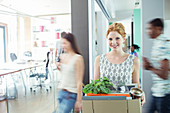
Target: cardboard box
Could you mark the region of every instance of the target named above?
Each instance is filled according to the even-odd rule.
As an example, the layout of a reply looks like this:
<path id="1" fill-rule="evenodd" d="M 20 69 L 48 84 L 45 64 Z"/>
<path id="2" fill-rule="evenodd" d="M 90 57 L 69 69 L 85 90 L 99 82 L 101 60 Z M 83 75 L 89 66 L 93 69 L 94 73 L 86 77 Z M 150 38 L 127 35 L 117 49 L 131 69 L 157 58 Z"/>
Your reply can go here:
<path id="1" fill-rule="evenodd" d="M 82 113 L 141 113 L 141 105 L 140 100 L 136 99 L 134 100 L 83 100 L 82 105 Z"/>

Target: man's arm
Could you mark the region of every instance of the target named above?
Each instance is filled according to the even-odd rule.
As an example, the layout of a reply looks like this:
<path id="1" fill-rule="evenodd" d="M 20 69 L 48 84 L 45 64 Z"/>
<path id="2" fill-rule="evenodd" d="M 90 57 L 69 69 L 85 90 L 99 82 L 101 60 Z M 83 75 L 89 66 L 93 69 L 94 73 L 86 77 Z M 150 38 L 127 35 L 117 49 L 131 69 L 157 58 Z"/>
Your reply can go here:
<path id="1" fill-rule="evenodd" d="M 148 58 L 143 57 L 144 68 L 147 70 L 149 70 L 156 74 L 161 78 L 165 80 L 168 79 L 168 75 L 169 65 L 169 61 L 166 59 L 165 59 L 161 61 L 160 60 L 161 67 L 160 65 L 160 69 L 158 69 L 152 66 L 152 64 L 146 59 Z"/>
<path id="2" fill-rule="evenodd" d="M 165 80 L 168 79 L 168 75 L 169 65 L 169 61 L 167 59 L 163 59 L 165 60 L 160 61 L 161 66 L 160 69 L 157 69 L 152 66 L 150 69 L 152 72 L 156 74 L 161 78 Z"/>

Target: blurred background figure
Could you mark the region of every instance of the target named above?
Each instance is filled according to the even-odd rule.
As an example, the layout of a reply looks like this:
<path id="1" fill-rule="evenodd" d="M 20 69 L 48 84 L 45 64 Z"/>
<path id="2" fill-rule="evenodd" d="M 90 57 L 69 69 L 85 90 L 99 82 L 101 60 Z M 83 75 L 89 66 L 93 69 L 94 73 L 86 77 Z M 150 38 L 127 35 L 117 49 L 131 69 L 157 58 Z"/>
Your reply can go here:
<path id="1" fill-rule="evenodd" d="M 138 57 L 138 55 L 136 51 L 139 51 L 140 47 L 138 45 L 134 44 L 130 47 L 131 53 L 129 53 L 137 57 Z"/>
<path id="2" fill-rule="evenodd" d="M 81 110 L 82 106 L 82 86 L 84 71 L 84 61 L 82 56 L 79 51 L 74 35 L 71 33 L 64 33 L 64 36 L 63 34 L 61 39 L 62 43 L 62 48 L 64 51 L 64 53 L 60 55 L 60 59 L 59 62 L 56 63 L 57 69 L 60 70 L 62 76 L 59 88 L 61 90 L 59 90 L 57 99 L 58 99 L 57 109 L 57 113 L 70 113 L 73 108 L 75 108 L 74 110 L 77 112 Z"/>
<path id="3" fill-rule="evenodd" d="M 152 40 L 153 38 L 153 43 L 151 55 L 151 60 L 150 62 L 147 58 L 143 57 L 143 65 L 146 70 L 150 70 L 152 73 L 152 78 L 153 82 L 151 90 L 152 92 L 152 100 L 150 106 L 150 111 L 147 113 L 155 113 L 156 110 L 159 113 L 170 113 L 170 69 L 169 65 L 170 55 L 170 40 L 166 37 L 163 35 L 163 31 L 164 27 L 163 20 L 159 18 L 156 18 L 148 23 L 147 28 L 147 33 Z"/>
<path id="4" fill-rule="evenodd" d="M 55 54 L 56 62 L 59 62 L 60 58 L 59 57 L 62 52 L 63 54 L 63 50 L 61 46 L 61 40 L 59 39 L 58 41 L 57 39 L 56 45 L 56 49 Z M 66 34 L 66 32 L 62 32 L 61 34 L 61 38 Z"/>

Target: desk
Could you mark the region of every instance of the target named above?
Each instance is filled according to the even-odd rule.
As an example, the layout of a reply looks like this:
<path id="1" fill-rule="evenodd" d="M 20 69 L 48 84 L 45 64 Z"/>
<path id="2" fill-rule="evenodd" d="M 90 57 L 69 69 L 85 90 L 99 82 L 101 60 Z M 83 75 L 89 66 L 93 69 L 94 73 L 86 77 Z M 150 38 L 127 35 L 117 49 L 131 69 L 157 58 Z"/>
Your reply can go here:
<path id="1" fill-rule="evenodd" d="M 1 64 L 0 69 L 0 76 L 2 76 L 15 73 L 18 72 L 20 72 L 22 79 L 25 90 L 25 96 L 26 94 L 26 86 L 22 72 L 23 70 L 25 73 L 26 74 L 25 70 L 34 68 L 42 66 L 46 65 L 44 64 L 46 63 L 41 63 L 33 62 L 31 63 L 25 63 L 27 64 L 20 63 L 22 64 L 16 63 L 7 63 Z"/>
<path id="2" fill-rule="evenodd" d="M 27 92 L 26 91 L 27 91 L 25 82 L 22 72 L 23 70 L 25 73 L 26 74 L 25 70 L 34 68 L 42 66 L 45 66 L 45 63 L 28 63 L 24 64 L 10 63 L 3 63 L 5 64 L 1 64 L 0 67 L 0 74 L 1 78 L 3 75 L 4 77 L 8 75 L 8 76 L 11 75 L 12 79 L 13 79 L 16 93 L 17 93 L 17 89 L 16 87 L 15 80 L 13 78 L 12 74 L 19 72 L 20 72 L 22 79 L 25 90 L 25 94 L 25 96 Z M 7 108 L 7 113 L 9 113 L 8 99 L 9 99 L 8 95 L 8 91 L 7 78 L 6 80 L 6 92 Z M 17 97 L 17 94 L 16 95 Z"/>
<path id="3" fill-rule="evenodd" d="M 20 72 L 22 70 L 14 69 L 8 69 L 10 70 L 7 69 L 5 70 L 0 70 L 0 77 L 8 75 L 9 76 L 10 74 L 14 82 L 14 85 L 16 93 L 15 96 L 17 96 L 17 90 L 16 85 L 14 79 L 12 75 L 13 73 Z M 7 83 L 7 79 L 6 82 L 6 93 L 8 90 Z M 7 96 L 7 95 L 6 94 L 6 96 Z M 12 98 L 13 98 L 13 97 L 12 96 Z"/>
<path id="4" fill-rule="evenodd" d="M 0 71 L 0 76 L 1 76 L 9 75 L 20 71 L 22 70 L 14 69 L 13 70 L 11 69 L 7 70 L 9 69 L 3 70 L 5 69 L 1 70 Z M 7 113 L 9 113 L 8 100 L 8 90 L 7 79 L 6 81 L 6 92 L 7 106 Z M 17 91 L 15 82 L 14 81 L 15 90 Z"/>
<path id="5" fill-rule="evenodd" d="M 4 63 L 6 64 L 1 64 L 0 67 L 0 77 L 4 77 L 5 77 L 4 82 L 4 83 L 6 82 L 6 100 L 7 112 L 8 113 L 10 112 L 10 108 L 9 105 L 11 105 L 7 103 L 9 103 L 9 97 L 7 97 L 8 94 L 9 96 L 9 85 L 7 85 L 7 83 L 9 83 L 9 81 L 7 81 L 7 79 L 8 75 L 9 77 L 13 77 L 13 74 L 18 73 L 20 77 L 20 74 L 22 78 L 20 79 L 22 80 L 21 83 L 23 85 L 24 85 L 25 90 L 25 95 L 29 93 L 26 92 L 27 91 L 26 88 L 25 79 L 26 81 L 26 70 L 28 70 L 28 71 L 35 68 L 43 66 L 45 67 L 45 63 L 28 63 L 24 64 L 10 63 Z M 16 90 L 19 88 L 15 89 L 17 88 L 14 89 Z M 5 82 L 5 79 L 6 79 L 6 80 Z M 28 73 L 27 74 L 28 76 Z M 23 83 L 22 82 L 23 80 Z M 5 84 L 4 85 L 5 87 Z"/>
<path id="6" fill-rule="evenodd" d="M 0 76 L 4 76 L 10 74 L 21 71 L 22 70 L 12 69 L 0 69 Z"/>
<path id="7" fill-rule="evenodd" d="M 1 64 L 0 69 L 1 70 L 24 70 L 33 68 L 38 67 L 45 65 L 45 63 L 36 63 L 32 62 L 34 63 L 24 63 L 26 64 L 22 63 L 7 63 Z"/>

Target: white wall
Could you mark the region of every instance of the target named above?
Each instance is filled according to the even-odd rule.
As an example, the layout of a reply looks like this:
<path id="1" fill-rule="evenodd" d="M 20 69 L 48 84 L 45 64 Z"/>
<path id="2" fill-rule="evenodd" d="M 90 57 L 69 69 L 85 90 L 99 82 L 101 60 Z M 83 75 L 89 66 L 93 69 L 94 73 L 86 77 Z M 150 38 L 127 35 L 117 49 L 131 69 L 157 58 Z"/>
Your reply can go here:
<path id="1" fill-rule="evenodd" d="M 170 4 L 170 0 L 164 0 L 164 19 L 166 20 L 170 20 L 170 6 L 169 8 Z"/>
<path id="2" fill-rule="evenodd" d="M 1 13 L 0 14 L 0 23 L 8 24 L 7 25 L 7 35 L 8 39 L 7 44 L 8 42 L 8 47 L 5 49 L 8 49 L 7 59 L 11 58 L 10 57 L 9 53 L 13 52 L 17 54 L 17 18 L 16 16 L 12 16 L 8 13 L 5 12 Z M 6 8 L 0 7 L 0 10 L 3 11 L 3 10 L 11 12 L 12 11 Z"/>
<path id="3" fill-rule="evenodd" d="M 42 16 L 38 18 L 31 18 L 32 38 L 31 37 L 32 42 L 31 47 L 32 47 L 32 51 L 33 59 L 38 60 L 42 60 L 46 58 L 46 54 L 50 49 L 51 48 L 56 48 L 56 41 L 59 39 L 56 39 L 56 33 L 59 33 L 64 31 L 67 32 L 71 32 L 71 15 L 55 15 L 53 16 Z M 45 32 L 32 32 L 35 31 L 40 31 L 40 26 L 45 26 L 44 31 Z M 48 47 L 41 47 L 42 43 L 42 41 L 45 41 L 46 43 L 45 45 Z M 51 24 L 51 17 L 55 18 L 54 19 L 53 24 Z M 34 47 L 34 42 L 38 43 L 37 44 L 37 47 Z M 39 38 L 39 40 L 35 39 L 38 38 Z M 40 54 L 42 53 L 43 55 Z M 76 38 L 78 38 L 77 36 Z"/>
<path id="4" fill-rule="evenodd" d="M 97 49 L 96 54 L 96 56 L 100 55 L 104 53 L 108 52 L 109 48 L 106 36 L 106 34 L 108 27 L 108 21 L 102 12 L 98 11 L 97 13 L 96 11 L 96 38 L 97 42 L 96 51 Z"/>
<path id="5" fill-rule="evenodd" d="M 95 0 L 88 0 L 88 21 L 89 27 L 88 25 L 89 33 L 89 83 L 90 83 L 92 79 L 93 81 L 94 75 L 94 63 L 96 55 L 95 42 L 95 13 L 96 7 L 94 7 L 98 5 L 95 5 Z"/>
<path id="6" fill-rule="evenodd" d="M 93 76 L 94 74 L 94 64 L 96 56 L 100 55 L 109 51 L 109 48 L 106 37 L 106 33 L 108 26 L 108 21 L 105 16 L 101 11 L 101 10 L 98 6 L 98 4 L 94 1 L 96 0 L 88 0 L 89 4 L 89 13 L 90 11 L 89 16 L 89 55 L 90 63 L 89 61 L 90 66 L 89 64 L 90 74 L 90 79 L 89 82 L 91 82 L 90 80 L 91 80 L 95 77 Z M 97 44 L 96 46 L 96 42 L 97 40 Z"/>
<path id="7" fill-rule="evenodd" d="M 165 36 L 169 38 L 170 40 L 170 20 L 166 20 L 164 21 L 165 25 L 164 32 Z"/>

